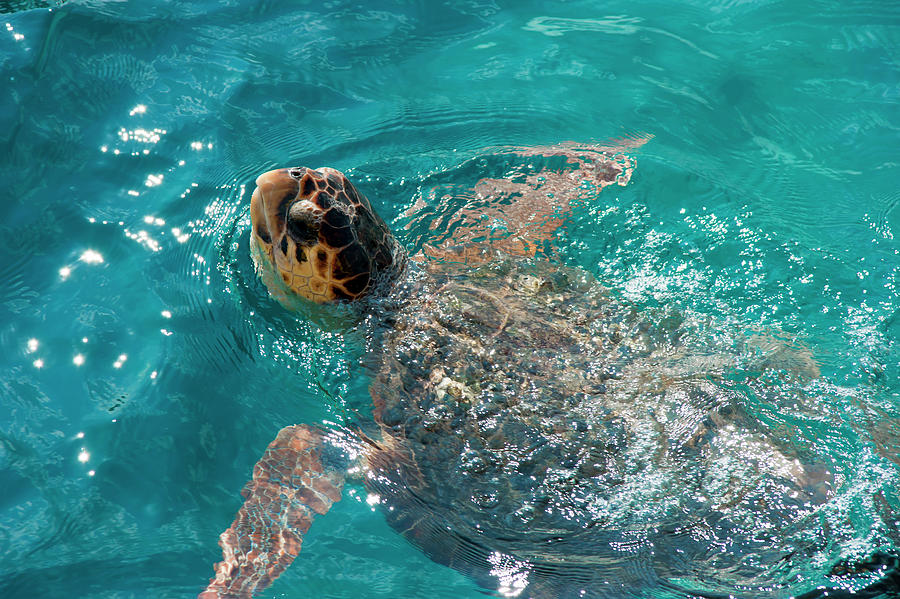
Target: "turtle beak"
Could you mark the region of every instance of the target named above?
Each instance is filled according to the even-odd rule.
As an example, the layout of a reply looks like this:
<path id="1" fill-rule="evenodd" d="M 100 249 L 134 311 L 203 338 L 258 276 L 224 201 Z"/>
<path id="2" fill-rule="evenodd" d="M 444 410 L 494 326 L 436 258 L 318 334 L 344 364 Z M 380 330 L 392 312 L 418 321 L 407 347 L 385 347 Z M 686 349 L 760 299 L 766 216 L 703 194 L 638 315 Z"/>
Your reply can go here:
<path id="1" fill-rule="evenodd" d="M 256 179 L 256 183 L 260 196 L 264 213 L 271 218 L 276 211 L 282 213 L 287 210 L 278 210 L 283 204 L 286 208 L 285 200 L 294 200 L 299 190 L 298 182 L 289 174 L 289 169 L 284 168 L 265 172 Z M 285 214 L 279 214 L 282 218 Z"/>
<path id="2" fill-rule="evenodd" d="M 269 245 L 284 235 L 286 214 L 289 204 L 296 196 L 298 189 L 297 183 L 289 174 L 287 169 L 277 169 L 262 174 L 256 180 L 257 186 L 252 195 L 250 212 L 252 225 L 254 232 L 263 243 Z"/>

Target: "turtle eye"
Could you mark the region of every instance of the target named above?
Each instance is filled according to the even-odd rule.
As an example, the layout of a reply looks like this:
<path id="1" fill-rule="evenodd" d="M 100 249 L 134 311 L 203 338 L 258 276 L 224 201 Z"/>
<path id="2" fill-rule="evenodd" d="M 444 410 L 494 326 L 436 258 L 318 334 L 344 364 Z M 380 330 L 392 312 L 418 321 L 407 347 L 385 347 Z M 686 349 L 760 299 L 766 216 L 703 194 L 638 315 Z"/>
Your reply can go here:
<path id="1" fill-rule="evenodd" d="M 289 176 L 296 180 L 300 180 L 303 175 L 308 169 L 304 167 L 296 167 L 288 169 Z"/>
<path id="2" fill-rule="evenodd" d="M 318 242 L 319 232 L 319 226 L 318 219 L 307 210 L 300 209 L 296 203 L 289 211 L 287 216 L 286 227 L 288 234 L 296 244 L 303 246 L 310 246 L 314 245 Z"/>

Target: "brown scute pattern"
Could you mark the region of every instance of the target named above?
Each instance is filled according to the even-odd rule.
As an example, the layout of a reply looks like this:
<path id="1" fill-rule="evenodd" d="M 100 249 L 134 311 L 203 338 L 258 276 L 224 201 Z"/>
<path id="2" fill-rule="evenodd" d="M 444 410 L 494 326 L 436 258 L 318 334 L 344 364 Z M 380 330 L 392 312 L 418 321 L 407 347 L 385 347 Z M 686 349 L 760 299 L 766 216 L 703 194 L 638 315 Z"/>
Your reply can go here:
<path id="1" fill-rule="evenodd" d="M 364 211 L 358 215 L 358 236 L 362 245 L 368 252 L 373 253 L 376 251 L 382 232 L 374 218 L 368 213 Z"/>
<path id="2" fill-rule="evenodd" d="M 392 268 L 397 246 L 386 224 L 373 212 L 367 199 L 358 192 L 341 172 L 327 168 L 317 169 L 296 168 L 271 171 L 259 177 L 251 203 L 251 215 L 256 242 L 275 266 L 286 286 L 295 294 L 320 303 L 336 300 L 350 300 L 359 298 L 369 290 L 375 274 Z M 304 215 L 309 215 L 310 235 L 285 235 L 287 228 Z M 277 251 L 273 251 L 272 239 L 277 240 Z M 267 238 L 259 232 L 264 230 L 269 234 Z M 289 222 L 285 218 L 293 210 Z"/>
<path id="3" fill-rule="evenodd" d="M 336 210 L 328 210 L 323 217 L 323 222 L 336 229 L 351 226 L 351 216 L 340 210 L 334 209 Z M 338 198 L 347 201 L 347 200 L 345 195 L 341 194 Z M 326 205 L 320 204 L 325 210 Z"/>
<path id="4" fill-rule="evenodd" d="M 344 186 L 343 184 L 346 179 L 344 175 L 337 176 L 330 172 L 327 176 L 327 181 L 330 188 L 333 188 L 338 190 L 342 190 Z"/>
<path id="5" fill-rule="evenodd" d="M 367 199 L 365 196 L 361 196 L 352 184 L 350 185 L 346 185 L 344 189 L 351 203 L 363 205 L 367 210 L 371 210 L 371 207 Z"/>
<path id="6" fill-rule="evenodd" d="M 338 254 L 332 270 L 335 277 L 341 279 L 348 279 L 356 276 L 360 273 L 366 273 L 369 268 L 369 258 L 359 244 L 354 244 L 345 248 Z"/>
<path id="7" fill-rule="evenodd" d="M 344 247 L 354 243 L 355 239 L 354 232 L 349 226 L 336 228 L 326 223 L 322 223 L 320 227 L 323 238 L 327 239 L 332 246 L 337 247 Z"/>
<path id="8" fill-rule="evenodd" d="M 314 179 L 307 173 L 301 180 L 300 185 L 301 195 L 305 197 L 311 197 L 315 193 L 316 189 L 316 185 Z"/>
<path id="9" fill-rule="evenodd" d="M 387 269 L 392 265 L 393 261 L 392 251 L 391 253 L 382 241 L 386 235 L 390 235 L 390 232 L 385 224 L 380 219 L 376 219 L 373 212 L 369 211 L 360 211 L 359 218 L 358 231 L 359 239 L 362 246 L 371 257 L 377 268 L 382 269 Z"/>
<path id="10" fill-rule="evenodd" d="M 374 261 L 376 265 L 379 269 L 387 269 L 392 266 L 393 262 L 393 257 L 391 253 L 384 251 L 384 249 L 379 247 L 375 254 Z"/>
<path id="11" fill-rule="evenodd" d="M 354 299 L 355 296 L 351 295 L 340 287 L 334 287 L 333 289 L 335 296 L 335 300 L 345 300 L 349 301 Z"/>
<path id="12" fill-rule="evenodd" d="M 220 537 L 219 543 L 223 551 L 223 561 L 215 565 L 215 576 L 197 599 L 217 599 L 230 598 L 251 599 L 255 593 L 264 589 L 287 568 L 301 550 L 303 536 L 310 527 L 314 514 L 325 514 L 335 502 L 340 500 L 344 477 L 337 471 L 325 468 L 321 460 L 322 433 L 311 427 L 300 425 L 283 428 L 254 467 L 252 479 L 241 491 L 245 501 L 232 524 Z"/>
<path id="13" fill-rule="evenodd" d="M 330 209 L 335 203 L 331 196 L 327 192 L 327 190 L 324 191 L 326 192 L 318 193 L 312 201 L 318 205 L 323 211 L 326 211 L 326 215 L 336 211 L 331 211 Z"/>
<path id="14" fill-rule="evenodd" d="M 370 283 L 370 275 L 367 273 L 366 272 L 344 281 L 343 286 L 352 296 L 357 296 L 363 293 Z"/>

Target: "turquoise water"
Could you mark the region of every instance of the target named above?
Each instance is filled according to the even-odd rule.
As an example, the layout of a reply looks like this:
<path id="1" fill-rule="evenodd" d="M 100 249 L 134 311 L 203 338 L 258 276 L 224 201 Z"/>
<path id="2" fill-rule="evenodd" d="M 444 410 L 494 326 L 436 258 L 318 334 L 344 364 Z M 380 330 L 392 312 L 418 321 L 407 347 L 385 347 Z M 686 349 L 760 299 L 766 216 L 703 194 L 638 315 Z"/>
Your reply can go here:
<path id="1" fill-rule="evenodd" d="M 655 138 L 631 154 L 637 163 L 632 181 L 581 205 L 558 241 L 560 255 L 639 306 L 668 305 L 800 339 L 815 355 L 824 376 L 808 390 L 822 400 L 820 421 L 798 424 L 758 404 L 759 417 L 801 437 L 831 462 L 838 483 L 834 499 L 816 515 L 831 534 L 786 590 L 741 590 L 747 596 L 790 596 L 828 585 L 854 589 L 885 576 L 883 570 L 845 579 L 830 575 L 833 563 L 900 552 L 900 219 L 900 8 L 890 2 L 370 2 L 85 2 L 5 2 L 0 34 L 0 181 L 3 191 L 0 257 L 0 597 L 186 597 L 201 591 L 219 557 L 216 537 L 231 521 L 252 465 L 281 426 L 301 422 L 337 427 L 369 406 L 366 378 L 354 367 L 359 350 L 338 332 L 321 330 L 278 307 L 255 278 L 247 250 L 249 200 L 256 174 L 278 166 L 329 165 L 346 171 L 409 247 L 419 247 L 442 234 L 406 214 L 409 207 L 518 167 L 496 149 L 651 134 Z M 397 534 L 357 488 L 311 528 L 299 558 L 265 597 L 483 597 L 483 590 L 461 574 L 432 562 Z M 654 587 L 639 597 L 679 596 Z"/>

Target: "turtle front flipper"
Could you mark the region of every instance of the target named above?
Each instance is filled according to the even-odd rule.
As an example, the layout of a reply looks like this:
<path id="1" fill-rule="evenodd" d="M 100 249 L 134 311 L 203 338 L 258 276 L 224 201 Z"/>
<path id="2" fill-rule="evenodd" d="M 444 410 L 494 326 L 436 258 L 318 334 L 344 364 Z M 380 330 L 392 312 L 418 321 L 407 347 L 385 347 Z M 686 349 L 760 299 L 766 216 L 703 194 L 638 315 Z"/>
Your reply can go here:
<path id="1" fill-rule="evenodd" d="M 554 166 L 536 172 L 510 177 L 481 179 L 474 186 L 465 205 L 453 215 L 451 227 L 442 226 L 453 233 L 438 244 L 425 244 L 422 249 L 426 257 L 446 262 L 473 264 L 485 263 L 497 253 L 509 256 L 532 257 L 548 248 L 555 238 L 557 230 L 566 223 L 581 201 L 594 199 L 603 188 L 614 185 L 625 186 L 630 181 L 635 161 L 623 152 L 641 147 L 653 135 L 642 135 L 631 138 L 624 138 L 601 145 L 564 144 L 524 148 L 510 148 L 503 151 L 528 159 L 535 158 L 554 161 Z M 406 214 L 414 219 L 416 210 L 426 207 L 424 203 L 418 203 Z M 432 214 L 435 208 L 431 206 L 425 214 Z"/>
<path id="2" fill-rule="evenodd" d="M 325 514 L 333 503 L 340 500 L 344 479 L 341 461 L 330 455 L 322 432 L 306 424 L 283 428 L 254 467 L 252 479 L 241 492 L 245 500 L 230 527 L 220 535 L 219 543 L 223 551 L 223 561 L 215 565 L 215 576 L 197 599 L 249 598 L 270 585 L 290 564 L 300 551 L 303 536 L 310 527 L 314 514 Z"/>

